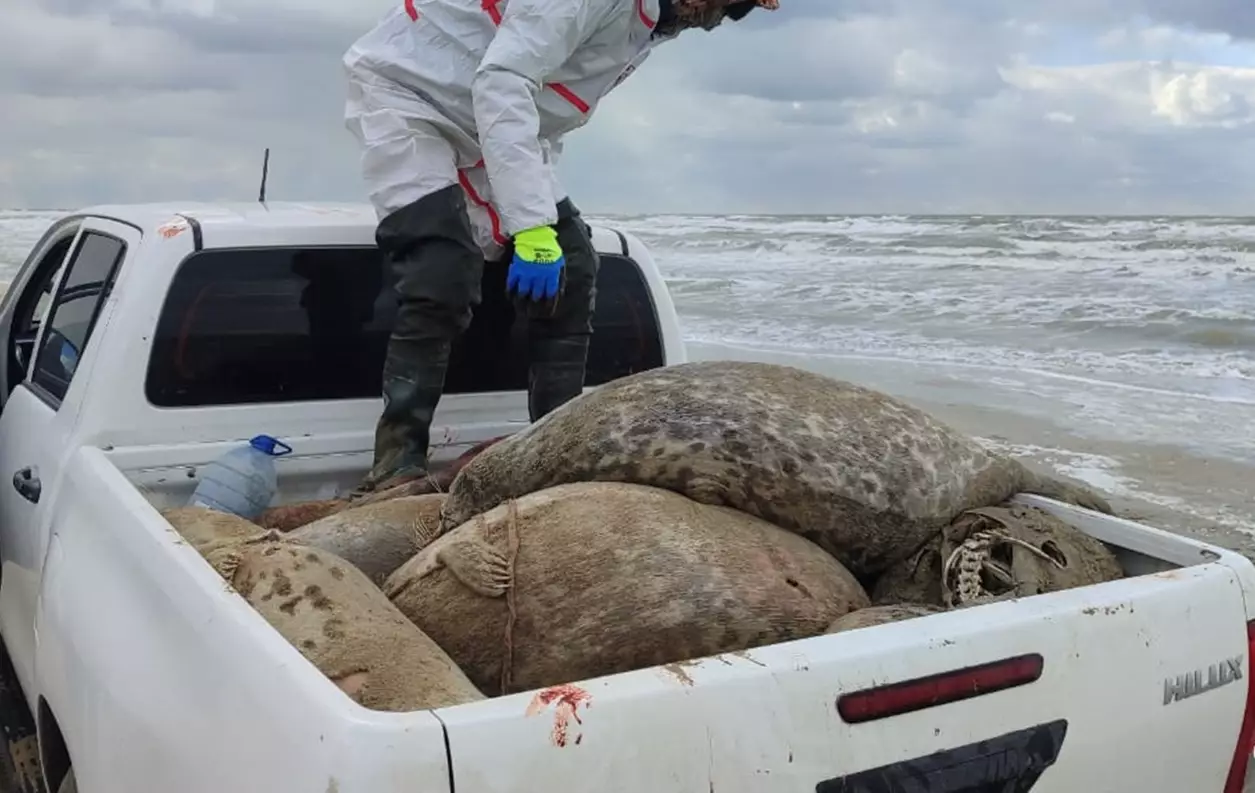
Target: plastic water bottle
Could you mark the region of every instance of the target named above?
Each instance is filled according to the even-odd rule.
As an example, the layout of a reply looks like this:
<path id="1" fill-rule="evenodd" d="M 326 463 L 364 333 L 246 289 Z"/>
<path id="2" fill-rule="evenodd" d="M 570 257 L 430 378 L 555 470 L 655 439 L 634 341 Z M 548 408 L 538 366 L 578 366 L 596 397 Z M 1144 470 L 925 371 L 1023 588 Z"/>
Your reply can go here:
<path id="1" fill-rule="evenodd" d="M 266 434 L 251 438 L 249 444 L 232 449 L 205 467 L 201 479 L 190 500 L 190 504 L 236 515 L 247 520 L 254 520 L 268 507 L 277 489 L 277 474 L 273 458 L 291 453 L 291 447 Z"/>

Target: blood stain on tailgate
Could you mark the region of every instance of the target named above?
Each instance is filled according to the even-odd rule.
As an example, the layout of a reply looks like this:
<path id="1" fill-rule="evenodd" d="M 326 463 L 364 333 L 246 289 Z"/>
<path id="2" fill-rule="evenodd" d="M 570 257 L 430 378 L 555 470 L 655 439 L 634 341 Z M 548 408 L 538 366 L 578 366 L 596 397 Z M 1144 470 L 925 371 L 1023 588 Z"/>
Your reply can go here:
<path id="1" fill-rule="evenodd" d="M 553 726 L 551 732 L 551 741 L 557 748 L 565 747 L 568 742 L 568 733 L 571 719 L 582 725 L 578 710 L 581 703 L 587 709 L 591 704 L 591 694 L 579 687 L 569 683 L 540 690 L 532 699 L 525 711 L 525 716 L 529 717 L 539 714 L 551 705 L 555 705 Z M 582 733 L 576 735 L 574 742 L 577 746 L 582 740 Z"/>

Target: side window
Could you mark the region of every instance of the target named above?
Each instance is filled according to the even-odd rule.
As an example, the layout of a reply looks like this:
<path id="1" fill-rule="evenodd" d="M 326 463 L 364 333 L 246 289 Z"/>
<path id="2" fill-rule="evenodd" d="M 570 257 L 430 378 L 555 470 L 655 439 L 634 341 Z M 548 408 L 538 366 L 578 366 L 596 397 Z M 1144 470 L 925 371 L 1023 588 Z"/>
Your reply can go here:
<path id="1" fill-rule="evenodd" d="M 41 324 L 51 305 L 53 287 L 57 282 L 65 258 L 76 237 L 67 231 L 65 236 L 50 246 L 38 262 L 34 264 L 31 277 L 22 293 L 16 296 L 9 332 L 9 348 L 5 375 L 7 391 L 6 396 L 25 380 Z"/>
<path id="2" fill-rule="evenodd" d="M 148 401 L 161 408 L 379 397 L 383 362 L 396 308 L 391 272 L 374 246 L 295 249 L 230 249 L 197 252 L 184 261 L 173 281 L 155 330 L 146 383 Z M 651 296 L 636 263 L 622 256 L 603 255 L 586 383 L 595 385 L 662 364 L 662 351 Z M 481 303 L 467 332 L 454 346 L 446 381 L 446 394 L 527 390 L 526 324 L 504 297 L 505 266 L 485 266 Z"/>
<path id="3" fill-rule="evenodd" d="M 84 232 L 72 257 L 67 264 L 67 272 L 49 308 L 31 382 L 59 402 L 64 398 L 90 337 L 102 304 L 107 297 L 126 244 L 118 239 L 96 232 Z"/>

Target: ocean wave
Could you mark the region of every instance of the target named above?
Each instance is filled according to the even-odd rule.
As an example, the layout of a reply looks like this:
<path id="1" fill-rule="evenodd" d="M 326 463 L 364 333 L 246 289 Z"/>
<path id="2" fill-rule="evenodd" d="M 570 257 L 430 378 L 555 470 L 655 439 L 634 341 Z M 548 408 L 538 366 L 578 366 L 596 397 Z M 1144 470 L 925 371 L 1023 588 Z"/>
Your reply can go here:
<path id="1" fill-rule="evenodd" d="M 730 345 L 785 353 L 847 357 L 857 355 L 888 361 L 946 366 L 956 365 L 985 368 L 1010 374 L 1030 372 L 1077 378 L 1093 378 L 1106 383 L 1225 402 L 1255 406 L 1255 362 L 1237 356 L 1185 356 L 1144 351 L 1113 354 L 1077 349 L 1034 350 L 991 344 L 972 344 L 950 339 L 929 338 L 905 332 L 875 333 L 859 328 L 842 328 L 801 338 L 768 323 L 734 322 L 716 323 L 684 321 L 685 337 L 689 342 Z"/>

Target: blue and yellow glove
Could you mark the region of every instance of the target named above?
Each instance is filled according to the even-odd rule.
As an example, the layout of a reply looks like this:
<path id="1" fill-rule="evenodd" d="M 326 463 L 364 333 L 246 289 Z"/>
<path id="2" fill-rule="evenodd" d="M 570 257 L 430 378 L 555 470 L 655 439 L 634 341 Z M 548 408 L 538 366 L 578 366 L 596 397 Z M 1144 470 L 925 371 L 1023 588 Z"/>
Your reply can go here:
<path id="1" fill-rule="evenodd" d="M 556 229 L 547 225 L 521 231 L 514 236 L 514 255 L 507 274 L 507 292 L 536 301 L 548 300 L 557 296 L 560 287 L 562 270 L 565 265 L 564 253 L 558 243 Z"/>

